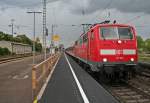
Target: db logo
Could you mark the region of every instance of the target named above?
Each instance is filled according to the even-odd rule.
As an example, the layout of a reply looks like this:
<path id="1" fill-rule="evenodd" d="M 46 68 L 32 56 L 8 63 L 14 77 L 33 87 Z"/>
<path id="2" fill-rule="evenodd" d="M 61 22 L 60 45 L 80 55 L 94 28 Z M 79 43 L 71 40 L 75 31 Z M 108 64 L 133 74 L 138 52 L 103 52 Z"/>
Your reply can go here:
<path id="1" fill-rule="evenodd" d="M 121 55 L 119 54 L 123 54 L 123 50 L 116 50 L 116 54 Z"/>

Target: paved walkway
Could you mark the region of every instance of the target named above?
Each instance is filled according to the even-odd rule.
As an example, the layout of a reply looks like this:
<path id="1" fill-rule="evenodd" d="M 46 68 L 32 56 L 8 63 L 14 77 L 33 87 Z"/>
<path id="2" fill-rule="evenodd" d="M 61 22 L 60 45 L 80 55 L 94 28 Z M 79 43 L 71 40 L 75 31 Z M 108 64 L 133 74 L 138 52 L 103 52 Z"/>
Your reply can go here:
<path id="1" fill-rule="evenodd" d="M 60 59 L 51 78 L 43 95 L 40 101 L 38 102 L 43 103 L 118 103 L 113 97 L 96 82 L 91 76 L 87 73 L 73 60 L 68 56 L 63 55 Z"/>

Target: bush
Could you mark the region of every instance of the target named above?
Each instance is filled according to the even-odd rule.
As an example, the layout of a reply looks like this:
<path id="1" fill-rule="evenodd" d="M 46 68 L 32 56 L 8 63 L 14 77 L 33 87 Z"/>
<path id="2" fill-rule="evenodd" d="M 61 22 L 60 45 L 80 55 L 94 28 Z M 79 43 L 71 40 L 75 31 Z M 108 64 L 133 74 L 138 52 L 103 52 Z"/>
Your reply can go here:
<path id="1" fill-rule="evenodd" d="M 1 48 L 0 46 L 0 55 L 2 56 L 6 55 L 10 55 L 12 53 L 7 49 L 9 48 Z"/>
<path id="2" fill-rule="evenodd" d="M 42 50 L 42 44 L 40 43 L 35 42 L 35 46 L 36 52 L 41 52 Z"/>
<path id="3" fill-rule="evenodd" d="M 0 55 L 3 55 L 3 52 L 1 46 L 0 49 Z"/>

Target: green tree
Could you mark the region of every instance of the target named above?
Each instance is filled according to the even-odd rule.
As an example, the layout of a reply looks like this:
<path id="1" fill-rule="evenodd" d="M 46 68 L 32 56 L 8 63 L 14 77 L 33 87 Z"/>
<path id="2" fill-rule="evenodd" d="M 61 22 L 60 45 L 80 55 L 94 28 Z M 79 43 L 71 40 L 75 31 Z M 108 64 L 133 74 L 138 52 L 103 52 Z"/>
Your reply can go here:
<path id="1" fill-rule="evenodd" d="M 147 39 L 145 42 L 145 48 L 148 53 L 150 53 L 150 39 Z"/>
<path id="2" fill-rule="evenodd" d="M 40 43 L 40 40 L 38 36 L 36 39 L 37 44 L 38 43 Z"/>
<path id="3" fill-rule="evenodd" d="M 141 36 L 137 36 L 137 40 L 138 48 L 140 51 L 143 51 L 145 46 L 145 43 L 142 37 Z"/>
<path id="4" fill-rule="evenodd" d="M 11 41 L 13 41 L 13 36 L 8 34 L 6 34 L 2 32 L 0 32 L 0 40 Z"/>
<path id="5" fill-rule="evenodd" d="M 18 37 L 14 37 L 13 40 L 13 42 L 16 42 L 21 43 L 23 41 L 19 38 Z"/>
<path id="6" fill-rule="evenodd" d="M 6 34 L 2 32 L 0 32 L 0 40 L 10 41 L 15 42 L 26 44 L 33 45 L 33 41 L 25 35 L 19 35 L 15 37 L 11 36 L 13 35 Z M 42 43 L 41 45 L 40 40 L 41 39 L 37 38 L 36 39 L 35 47 L 37 52 L 41 52 L 42 50 Z M 4 54 L 6 51 L 6 54 L 9 54 L 8 50 L 5 49 L 7 48 L 0 48 L 0 55 L 6 55 Z"/>
<path id="7" fill-rule="evenodd" d="M 17 38 L 19 38 L 21 41 L 21 43 L 32 45 L 32 40 L 30 39 L 25 35 L 18 35 Z"/>
<path id="8" fill-rule="evenodd" d="M 2 32 L 0 32 L 0 40 L 3 40 L 4 38 L 4 33 Z"/>

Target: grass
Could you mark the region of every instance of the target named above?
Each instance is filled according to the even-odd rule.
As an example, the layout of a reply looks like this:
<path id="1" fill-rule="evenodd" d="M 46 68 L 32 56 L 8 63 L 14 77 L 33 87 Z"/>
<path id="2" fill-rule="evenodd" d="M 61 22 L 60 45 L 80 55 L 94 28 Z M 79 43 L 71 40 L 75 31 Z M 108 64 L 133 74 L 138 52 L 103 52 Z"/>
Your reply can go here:
<path id="1" fill-rule="evenodd" d="M 139 61 L 148 62 L 150 62 L 150 54 L 139 54 Z"/>

